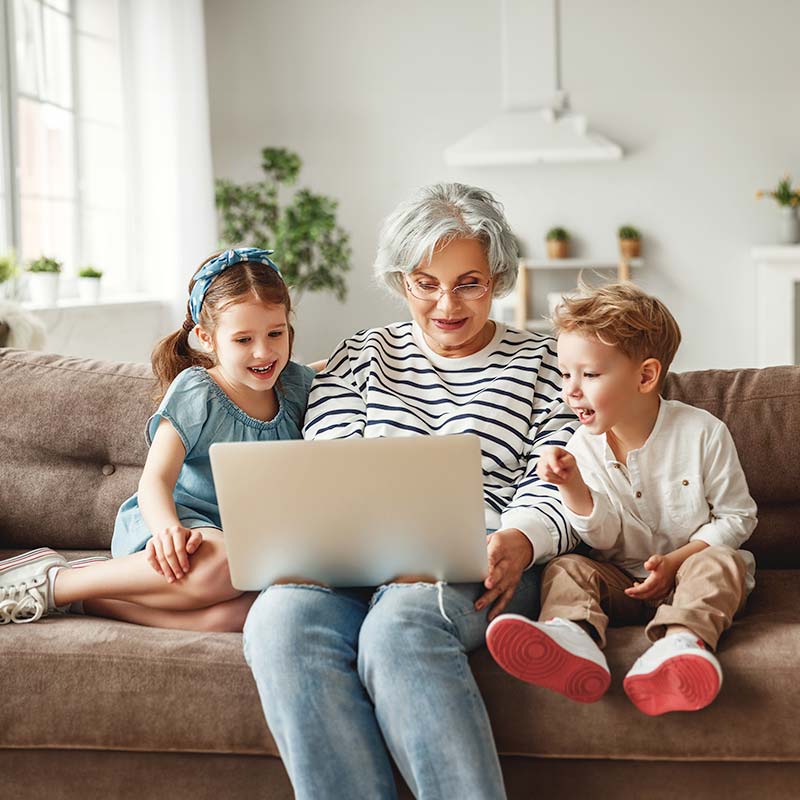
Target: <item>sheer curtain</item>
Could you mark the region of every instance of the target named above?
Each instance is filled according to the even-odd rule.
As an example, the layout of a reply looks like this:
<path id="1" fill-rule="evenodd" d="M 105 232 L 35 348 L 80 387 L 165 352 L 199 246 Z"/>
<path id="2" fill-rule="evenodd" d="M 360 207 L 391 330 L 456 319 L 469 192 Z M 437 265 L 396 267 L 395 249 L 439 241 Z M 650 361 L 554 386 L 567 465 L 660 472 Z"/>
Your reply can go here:
<path id="1" fill-rule="evenodd" d="M 131 188 L 129 231 L 133 271 L 131 284 L 134 289 L 163 299 L 168 307 L 165 329 L 175 329 L 185 313 L 187 283 L 193 270 L 218 244 L 209 123 L 203 0 L 120 0 L 124 91 L 128 100 L 127 124 L 130 130 L 128 153 Z"/>

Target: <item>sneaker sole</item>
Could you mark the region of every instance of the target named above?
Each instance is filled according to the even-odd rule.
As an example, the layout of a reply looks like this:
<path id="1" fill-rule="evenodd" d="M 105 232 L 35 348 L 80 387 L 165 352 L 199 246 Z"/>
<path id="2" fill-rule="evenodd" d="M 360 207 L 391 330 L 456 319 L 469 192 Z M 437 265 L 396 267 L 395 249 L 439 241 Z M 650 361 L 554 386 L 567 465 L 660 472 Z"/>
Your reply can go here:
<path id="1" fill-rule="evenodd" d="M 553 690 L 576 702 L 593 703 L 600 699 L 610 686 L 610 673 L 594 662 L 577 656 L 560 646 L 542 630 L 530 625 L 525 619 L 503 619 L 487 631 L 487 646 L 497 663 L 506 671 L 518 679 Z"/>
<path id="2" fill-rule="evenodd" d="M 718 672 L 714 665 L 702 656 L 692 655 L 679 655 L 667 660 L 650 673 L 625 677 L 623 684 L 624 690 L 635 706 L 644 713 L 650 716 L 655 716 L 674 711 L 695 711 L 708 706 L 717 696 L 721 684 Z"/>

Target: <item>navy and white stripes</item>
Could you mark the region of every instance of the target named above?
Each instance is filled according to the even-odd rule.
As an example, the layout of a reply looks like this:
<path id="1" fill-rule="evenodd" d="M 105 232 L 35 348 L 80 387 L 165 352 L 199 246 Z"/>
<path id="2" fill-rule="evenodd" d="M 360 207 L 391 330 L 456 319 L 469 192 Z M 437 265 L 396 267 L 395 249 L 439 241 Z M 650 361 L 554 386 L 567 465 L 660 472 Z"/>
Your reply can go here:
<path id="1" fill-rule="evenodd" d="M 375 437 L 473 433 L 481 438 L 486 524 L 488 529 L 517 528 L 526 533 L 533 545 L 536 564 L 572 549 L 578 541 L 565 518 L 556 487 L 540 482 L 534 470 L 542 448 L 552 443 L 564 446 L 579 424 L 560 398 L 561 379 L 552 337 L 509 329 L 499 324 L 491 343 L 479 353 L 463 358 L 444 358 L 430 351 L 418 327 L 410 321 L 359 332 L 341 343 L 312 384 L 304 431 L 305 438 Z"/>

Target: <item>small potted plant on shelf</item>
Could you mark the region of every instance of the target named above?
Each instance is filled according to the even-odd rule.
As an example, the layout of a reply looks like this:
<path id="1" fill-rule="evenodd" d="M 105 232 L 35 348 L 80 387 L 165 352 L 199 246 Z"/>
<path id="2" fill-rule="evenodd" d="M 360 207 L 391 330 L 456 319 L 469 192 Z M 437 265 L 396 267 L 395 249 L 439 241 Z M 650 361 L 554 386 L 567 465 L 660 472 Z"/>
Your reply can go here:
<path id="1" fill-rule="evenodd" d="M 569 245 L 570 238 L 569 234 L 564 228 L 558 227 L 553 227 L 547 233 L 546 238 L 547 254 L 549 259 L 560 259 L 568 257 Z"/>
<path id="2" fill-rule="evenodd" d="M 636 258 L 640 256 L 641 248 L 641 234 L 635 227 L 628 225 L 623 225 L 618 229 L 618 233 L 620 252 L 623 258 Z"/>
<path id="3" fill-rule="evenodd" d="M 800 206 L 800 188 L 792 188 L 790 175 L 786 174 L 773 190 L 759 190 L 755 195 L 759 198 L 767 196 L 773 198 L 781 209 L 780 244 L 794 244 L 800 242 L 800 220 L 798 220 L 798 206 Z"/>
<path id="4" fill-rule="evenodd" d="M 87 265 L 79 270 L 78 277 L 78 287 L 80 300 L 85 303 L 90 304 L 98 303 L 100 296 L 101 280 L 103 272 L 90 265 Z"/>
<path id="5" fill-rule="evenodd" d="M 62 267 L 61 261 L 43 256 L 30 262 L 27 267 L 29 292 L 31 301 L 36 305 L 49 306 L 55 306 L 58 298 L 59 277 Z"/>
<path id="6" fill-rule="evenodd" d="M 13 279 L 18 275 L 18 268 L 15 251 L 11 248 L 4 256 L 0 257 L 0 299 L 12 299 L 14 295 Z"/>

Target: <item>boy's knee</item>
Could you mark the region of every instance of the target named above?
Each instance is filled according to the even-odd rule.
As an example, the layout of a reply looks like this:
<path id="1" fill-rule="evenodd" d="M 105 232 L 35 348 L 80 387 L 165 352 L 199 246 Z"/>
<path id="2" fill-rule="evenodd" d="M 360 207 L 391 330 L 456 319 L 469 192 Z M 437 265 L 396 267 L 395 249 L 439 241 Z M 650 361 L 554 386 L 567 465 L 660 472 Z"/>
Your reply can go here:
<path id="1" fill-rule="evenodd" d="M 681 566 L 684 572 L 694 568 L 710 570 L 719 570 L 744 576 L 747 570 L 745 563 L 736 549 L 723 545 L 711 545 L 689 556 Z"/>
<path id="2" fill-rule="evenodd" d="M 553 559 L 545 565 L 542 577 L 543 582 L 553 578 L 557 574 L 565 572 L 571 576 L 586 575 L 591 574 L 595 572 L 594 562 L 590 559 L 584 556 L 576 554 L 564 554 Z"/>

